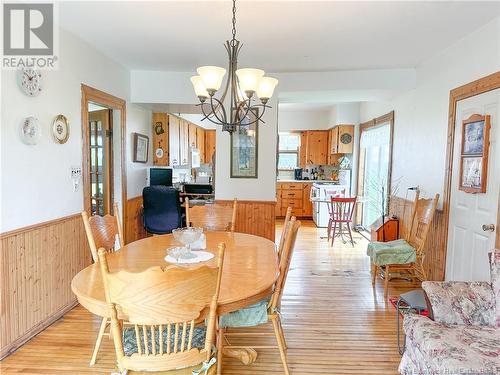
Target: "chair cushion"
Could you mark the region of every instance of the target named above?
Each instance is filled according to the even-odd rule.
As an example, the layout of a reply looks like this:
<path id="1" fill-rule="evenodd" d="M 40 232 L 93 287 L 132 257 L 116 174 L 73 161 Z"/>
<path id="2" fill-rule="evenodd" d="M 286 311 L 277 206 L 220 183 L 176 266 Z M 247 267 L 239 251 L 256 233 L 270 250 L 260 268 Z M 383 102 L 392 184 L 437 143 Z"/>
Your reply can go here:
<path id="1" fill-rule="evenodd" d="M 394 264 L 408 264 L 416 261 L 416 250 L 404 240 L 402 239 L 386 242 L 372 242 L 368 244 L 367 251 L 367 255 L 371 257 L 371 262 L 379 266 Z"/>
<path id="2" fill-rule="evenodd" d="M 125 327 L 123 331 L 123 344 L 125 355 L 129 356 L 138 352 L 136 336 L 134 327 Z M 192 346 L 193 348 L 203 349 L 205 345 L 206 327 L 204 326 L 199 326 L 194 328 Z M 164 350 L 166 353 L 168 338 L 166 324 L 163 328 L 162 336 Z M 175 330 L 173 324 L 170 337 L 170 346 L 173 351 L 175 336 Z M 148 346 L 149 353 L 152 353 L 151 336 L 151 330 L 147 328 Z M 141 349 L 144 354 L 145 351 L 143 339 L 142 327 L 139 327 L 140 333 L 140 337 Z M 156 349 L 159 350 L 159 339 L 158 330 L 156 327 L 155 332 Z M 179 329 L 178 344 L 178 349 L 180 352 L 182 329 Z"/>
<path id="3" fill-rule="evenodd" d="M 267 309 L 269 301 L 269 298 L 262 300 L 257 303 L 242 309 L 223 315 L 219 319 L 219 328 L 238 327 L 250 327 L 259 325 L 264 324 L 268 322 L 268 314 Z"/>
<path id="4" fill-rule="evenodd" d="M 404 374 L 495 374 L 500 367 L 500 330 L 494 327 L 455 325 L 447 325 L 435 322 L 426 317 L 410 315 L 405 317 L 404 324 L 404 329 L 407 336 L 407 350 L 404 354 L 400 368 L 400 372 Z"/>

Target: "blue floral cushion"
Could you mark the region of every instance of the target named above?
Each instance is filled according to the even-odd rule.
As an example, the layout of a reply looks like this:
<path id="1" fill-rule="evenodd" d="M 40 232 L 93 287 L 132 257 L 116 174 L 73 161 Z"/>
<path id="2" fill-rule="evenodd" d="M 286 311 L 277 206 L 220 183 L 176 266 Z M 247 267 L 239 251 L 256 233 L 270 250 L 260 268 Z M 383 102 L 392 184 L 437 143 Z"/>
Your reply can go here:
<path id="1" fill-rule="evenodd" d="M 134 327 L 125 327 L 123 331 L 123 344 L 125 355 L 129 356 L 135 353 L 138 353 L 137 343 L 135 329 Z M 192 341 L 192 347 L 194 348 L 203 349 L 205 345 L 206 327 L 204 326 L 199 326 L 194 329 Z M 174 324 L 172 326 L 170 338 L 168 338 L 167 327 L 165 324 L 163 327 L 162 337 L 164 350 L 166 351 L 168 339 L 170 342 L 170 348 L 174 348 L 175 333 Z M 148 346 L 149 353 L 152 353 L 151 336 L 151 331 L 149 327 L 147 328 Z M 141 349 L 143 353 L 145 352 L 142 327 L 139 327 Z M 159 331 L 157 327 L 155 327 L 155 339 L 157 351 L 159 347 Z M 182 329 L 179 329 L 178 344 L 178 351 L 180 351 Z"/>
<path id="2" fill-rule="evenodd" d="M 416 250 L 403 239 L 396 240 L 387 242 L 370 242 L 367 249 L 367 254 L 371 259 L 371 263 L 380 266 L 394 264 L 405 264 L 414 263 L 416 260 Z"/>
<path id="3" fill-rule="evenodd" d="M 238 327 L 250 327 L 259 325 L 264 324 L 268 322 L 268 314 L 267 309 L 269 301 L 269 298 L 265 298 L 267 299 L 262 300 L 257 303 L 242 309 L 220 316 L 219 321 L 219 328 Z"/>

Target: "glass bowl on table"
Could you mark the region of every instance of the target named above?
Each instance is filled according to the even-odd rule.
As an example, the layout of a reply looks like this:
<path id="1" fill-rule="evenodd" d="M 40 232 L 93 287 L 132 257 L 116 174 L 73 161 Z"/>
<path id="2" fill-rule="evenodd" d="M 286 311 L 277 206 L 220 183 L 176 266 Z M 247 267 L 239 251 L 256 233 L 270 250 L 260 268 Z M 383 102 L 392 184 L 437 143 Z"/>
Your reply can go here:
<path id="1" fill-rule="evenodd" d="M 195 227 L 187 227 L 183 228 L 174 229 L 172 232 L 174 239 L 185 246 L 181 248 L 172 249 L 172 253 L 171 256 L 177 259 L 181 258 L 183 259 L 187 259 L 196 257 L 196 255 L 192 253 L 191 246 L 192 244 L 199 240 L 203 232 L 203 228 Z"/>

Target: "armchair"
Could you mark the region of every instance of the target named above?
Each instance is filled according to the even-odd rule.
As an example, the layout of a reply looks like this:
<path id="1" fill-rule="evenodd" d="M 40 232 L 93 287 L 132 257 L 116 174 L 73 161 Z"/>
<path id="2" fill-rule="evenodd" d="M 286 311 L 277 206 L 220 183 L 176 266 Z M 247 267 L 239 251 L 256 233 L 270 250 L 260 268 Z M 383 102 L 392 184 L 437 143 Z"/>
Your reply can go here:
<path id="1" fill-rule="evenodd" d="M 423 282 L 422 286 L 431 305 L 431 319 L 422 316 L 412 315 L 405 316 L 404 323 L 404 329 L 407 339 L 406 351 L 403 355 L 398 371 L 403 375 L 448 374 L 500 374 L 500 249 L 490 255 L 491 277 L 491 282 Z"/>

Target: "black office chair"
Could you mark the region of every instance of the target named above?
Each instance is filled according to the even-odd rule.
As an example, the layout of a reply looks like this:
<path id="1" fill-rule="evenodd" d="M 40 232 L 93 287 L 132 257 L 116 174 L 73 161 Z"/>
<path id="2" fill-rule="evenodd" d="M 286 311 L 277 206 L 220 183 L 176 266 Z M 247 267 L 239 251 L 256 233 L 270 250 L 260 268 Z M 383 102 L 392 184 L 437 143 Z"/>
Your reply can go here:
<path id="1" fill-rule="evenodd" d="M 161 186 L 157 185 L 143 188 L 143 217 L 144 227 L 149 233 L 156 234 L 164 234 L 171 233 L 173 229 L 181 227 L 182 219 L 182 214 L 179 197 L 179 192 L 175 189 L 171 187 Z"/>

